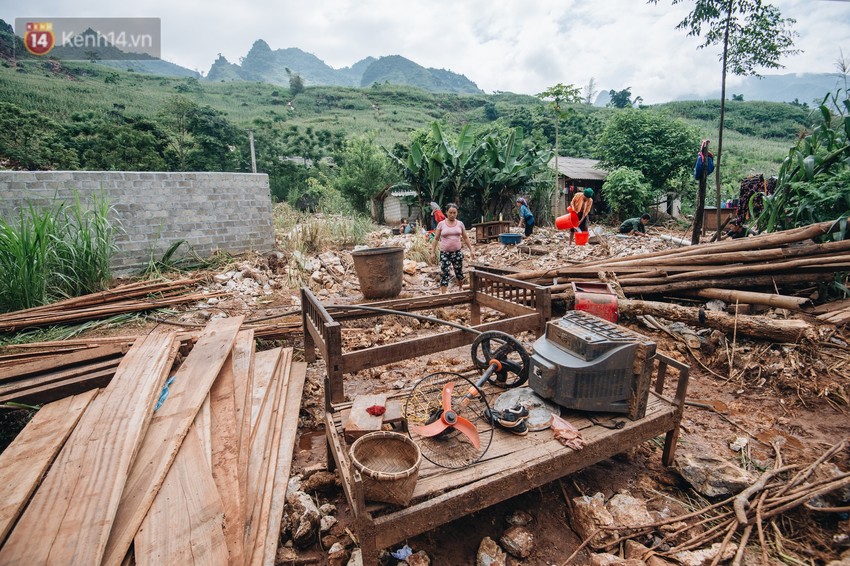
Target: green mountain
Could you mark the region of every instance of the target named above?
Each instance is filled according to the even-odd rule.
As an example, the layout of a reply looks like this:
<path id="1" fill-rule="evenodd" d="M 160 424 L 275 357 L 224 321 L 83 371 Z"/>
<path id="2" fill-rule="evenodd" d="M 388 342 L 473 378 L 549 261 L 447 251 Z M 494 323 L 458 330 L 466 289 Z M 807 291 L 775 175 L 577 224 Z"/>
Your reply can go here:
<path id="1" fill-rule="evenodd" d="M 469 94 L 483 94 L 482 90 L 464 76 L 442 69 L 425 68 L 406 58 L 396 55 L 375 59 L 371 57 L 359 61 L 350 67 L 335 70 L 314 55 L 295 48 L 272 50 L 264 40 L 257 40 L 240 65 L 232 63 L 220 55 L 211 68 L 205 80 L 218 82 L 239 80 L 262 82 L 288 86 L 290 76 L 297 74 L 304 80 L 306 86 L 333 86 L 364 87 L 384 83 L 417 87 L 430 92 Z"/>

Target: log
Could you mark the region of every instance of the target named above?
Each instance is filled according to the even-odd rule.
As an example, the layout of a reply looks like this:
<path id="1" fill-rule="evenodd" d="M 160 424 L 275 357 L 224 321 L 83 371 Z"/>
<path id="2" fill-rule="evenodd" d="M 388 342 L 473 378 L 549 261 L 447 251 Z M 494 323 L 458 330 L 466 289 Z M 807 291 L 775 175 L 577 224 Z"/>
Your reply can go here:
<path id="1" fill-rule="evenodd" d="M 808 298 L 756 292 L 728 289 L 706 288 L 688 294 L 701 298 L 722 300 L 728 304 L 755 304 L 790 310 L 801 310 L 806 309 L 812 306 L 812 301 Z"/>
<path id="2" fill-rule="evenodd" d="M 680 281 L 672 283 L 660 283 L 653 285 L 638 285 L 624 284 L 623 289 L 626 295 L 657 294 L 673 293 L 688 290 L 699 289 L 711 287 L 740 289 L 750 287 L 772 287 L 779 284 L 792 284 L 796 283 L 809 284 L 834 280 L 835 276 L 834 272 L 816 274 L 810 273 L 774 275 L 764 275 L 752 277 L 735 277 L 700 279 L 688 281 Z"/>
<path id="3" fill-rule="evenodd" d="M 649 315 L 696 326 L 708 327 L 727 332 L 735 330 L 737 334 L 784 343 L 796 343 L 802 339 L 815 340 L 819 339 L 819 328 L 803 320 L 795 319 L 771 319 L 760 316 L 739 315 L 735 316 L 720 312 L 705 311 L 694 307 L 688 307 L 661 302 L 621 299 L 618 305 L 621 314 L 632 316 Z"/>

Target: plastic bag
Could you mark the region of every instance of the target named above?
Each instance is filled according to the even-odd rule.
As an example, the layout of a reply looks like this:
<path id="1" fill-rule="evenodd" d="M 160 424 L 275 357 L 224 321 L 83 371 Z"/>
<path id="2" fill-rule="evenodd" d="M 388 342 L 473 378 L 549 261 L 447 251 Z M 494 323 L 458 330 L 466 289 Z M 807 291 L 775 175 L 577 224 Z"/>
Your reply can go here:
<path id="1" fill-rule="evenodd" d="M 553 414 L 551 420 L 550 425 L 555 438 L 562 444 L 577 451 L 585 447 L 586 443 L 579 430 L 566 420 L 557 415 Z"/>

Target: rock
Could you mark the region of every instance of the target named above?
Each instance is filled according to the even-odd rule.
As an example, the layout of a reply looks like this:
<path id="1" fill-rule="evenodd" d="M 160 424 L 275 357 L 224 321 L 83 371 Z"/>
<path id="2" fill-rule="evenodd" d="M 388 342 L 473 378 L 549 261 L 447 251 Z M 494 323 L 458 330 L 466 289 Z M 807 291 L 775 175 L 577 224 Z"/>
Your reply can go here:
<path id="1" fill-rule="evenodd" d="M 748 442 L 748 437 L 738 436 L 729 444 L 729 448 L 734 452 L 739 452 L 747 446 Z"/>
<path id="2" fill-rule="evenodd" d="M 430 559 L 425 551 L 421 551 L 421 550 L 409 556 L 403 564 L 405 563 L 410 566 L 430 566 Z"/>
<path id="3" fill-rule="evenodd" d="M 507 560 L 507 555 L 495 541 L 489 537 L 485 537 L 480 543 L 477 555 L 476 566 L 506 566 Z"/>
<path id="4" fill-rule="evenodd" d="M 533 522 L 533 517 L 528 513 L 524 511 L 520 510 L 516 511 L 506 518 L 506 520 L 510 525 L 517 526 L 527 526 Z"/>
<path id="5" fill-rule="evenodd" d="M 332 515 L 323 515 L 320 520 L 320 525 L 319 529 L 320 533 L 326 533 L 330 531 L 333 526 L 337 523 L 337 519 Z"/>
<path id="6" fill-rule="evenodd" d="M 348 563 L 350 556 L 349 552 L 341 543 L 336 543 L 328 550 L 328 560 L 327 562 L 328 566 L 343 566 Z"/>
<path id="7" fill-rule="evenodd" d="M 572 528 L 581 539 L 585 540 L 601 527 L 610 527 L 614 525 L 614 520 L 611 514 L 604 504 L 604 497 L 602 493 L 597 493 L 593 497 L 583 496 L 572 499 L 573 511 L 570 515 L 570 523 Z M 591 539 L 590 546 L 597 549 L 616 539 L 616 532 L 607 530 L 600 532 Z"/>
<path id="8" fill-rule="evenodd" d="M 334 490 L 337 488 L 337 478 L 335 474 L 327 471 L 320 471 L 313 474 L 308 478 L 302 482 L 302 491 L 310 493 L 317 492 L 326 492 Z"/>
<path id="9" fill-rule="evenodd" d="M 530 555 L 533 548 L 534 536 L 528 529 L 518 526 L 513 526 L 508 529 L 499 540 L 500 544 L 504 548 L 506 552 L 518 558 L 526 558 Z"/>
<path id="10" fill-rule="evenodd" d="M 590 565 L 593 566 L 646 566 L 646 563 L 641 560 L 629 559 L 624 559 L 609 553 L 591 554 Z"/>
<path id="11" fill-rule="evenodd" d="M 351 553 L 351 556 L 346 566 L 364 566 L 362 555 L 362 550 L 359 548 L 354 548 Z"/>
<path id="12" fill-rule="evenodd" d="M 653 519 L 646 506 L 645 502 L 634 497 L 627 493 L 617 493 L 607 502 L 606 507 L 609 511 L 616 525 L 624 530 L 653 523 Z"/>
<path id="13" fill-rule="evenodd" d="M 722 543 L 718 542 L 713 544 L 710 548 L 693 551 L 684 551 L 676 553 L 672 556 L 684 566 L 706 566 L 712 563 L 719 552 Z M 737 544 L 730 542 L 727 546 L 719 562 L 722 563 L 732 559 L 737 551 Z"/>
<path id="14" fill-rule="evenodd" d="M 289 512 L 292 529 L 292 541 L 295 546 L 302 549 L 310 547 L 317 542 L 320 522 L 320 516 L 319 512 L 310 496 L 302 491 L 297 491 L 287 497 L 287 503 L 290 508 Z"/>
<path id="15" fill-rule="evenodd" d="M 319 506 L 319 511 L 323 516 L 332 515 L 336 513 L 337 509 L 335 505 L 328 503 Z"/>
<path id="16" fill-rule="evenodd" d="M 700 493 L 707 497 L 726 497 L 738 493 L 755 482 L 756 478 L 746 471 L 722 459 L 709 456 L 702 456 L 691 454 L 685 454 L 677 458 L 677 470 L 682 476 L 687 481 Z"/>
<path id="17" fill-rule="evenodd" d="M 403 260 L 403 272 L 408 275 L 413 275 L 417 272 L 418 266 L 417 262 L 410 260 Z"/>

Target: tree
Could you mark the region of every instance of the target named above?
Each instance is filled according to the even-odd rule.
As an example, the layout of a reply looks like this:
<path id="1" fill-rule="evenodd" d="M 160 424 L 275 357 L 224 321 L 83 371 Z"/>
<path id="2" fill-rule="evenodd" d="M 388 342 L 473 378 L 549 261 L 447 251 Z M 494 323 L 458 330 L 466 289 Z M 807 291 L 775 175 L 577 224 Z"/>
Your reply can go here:
<path id="1" fill-rule="evenodd" d="M 642 97 L 638 96 L 632 99 L 631 86 L 619 91 L 609 90 L 610 100 L 607 106 L 617 108 L 627 108 L 635 106 L 639 104 L 643 101 Z"/>
<path id="2" fill-rule="evenodd" d="M 359 137 L 349 141 L 345 144 L 342 150 L 335 154 L 335 161 L 338 166 L 335 185 L 356 210 L 360 212 L 368 212 L 369 199 L 380 189 L 393 181 L 395 177 L 395 172 L 389 159 L 374 143 L 374 134 L 370 137 Z"/>
<path id="3" fill-rule="evenodd" d="M 588 83 L 584 88 L 584 98 L 583 102 L 588 105 L 592 105 L 596 96 L 599 92 L 594 77 L 591 77 Z"/>
<path id="4" fill-rule="evenodd" d="M 198 105 L 183 95 L 174 95 L 165 102 L 159 116 L 169 132 L 169 148 L 173 152 L 176 162 L 174 163 L 176 171 L 184 171 L 186 167 L 186 156 L 191 147 L 192 141 L 188 124 L 190 113 L 196 110 Z"/>
<path id="5" fill-rule="evenodd" d="M 797 34 L 791 29 L 796 20 L 783 18 L 777 8 L 760 0 L 688 0 L 694 2 L 694 9 L 677 25 L 677 29 L 686 29 L 691 36 L 701 37 L 705 26 L 704 41 L 700 48 L 716 45 L 721 47 L 721 92 L 719 129 L 717 150 L 715 158 L 715 179 L 717 220 L 717 232 L 721 230 L 721 160 L 725 112 L 726 82 L 728 72 L 741 76 L 753 75 L 758 76 L 757 69 L 763 67 L 774 69 L 783 67 L 778 63 L 781 56 L 796 54 L 798 50 L 793 49 L 793 40 Z M 674 5 L 687 0 L 670 0 Z M 659 0 L 647 0 L 656 5 Z M 698 213 L 703 208 L 698 202 Z"/>
<path id="6" fill-rule="evenodd" d="M 304 81 L 302 77 L 297 73 L 295 73 L 290 76 L 289 82 L 290 92 L 294 96 L 304 91 L 305 87 Z"/>
<path id="7" fill-rule="evenodd" d="M 640 171 L 626 167 L 619 167 L 608 175 L 604 185 L 606 201 L 619 220 L 629 217 L 641 215 L 653 201 L 656 193 Z"/>
<path id="8" fill-rule="evenodd" d="M 4 168 L 21 168 L 29 170 L 46 169 L 74 169 L 78 166 L 75 152 L 68 148 L 65 128 L 40 113 L 26 110 L 7 102 L 0 102 L 0 161 Z"/>
<path id="9" fill-rule="evenodd" d="M 553 108 L 555 116 L 555 143 L 554 147 L 555 159 L 555 168 L 558 172 L 558 158 L 559 154 L 558 147 L 558 125 L 562 116 L 561 103 L 566 104 L 581 103 L 582 99 L 580 93 L 580 89 L 571 84 L 565 85 L 559 83 L 536 96 L 544 100 L 550 100 L 550 106 Z M 555 174 L 555 192 L 558 190 L 559 175 Z"/>
<path id="10" fill-rule="evenodd" d="M 602 166 L 612 170 L 622 167 L 626 167 L 640 172 L 652 188 L 654 196 L 659 196 L 672 188 L 671 182 L 684 171 L 689 170 L 693 165 L 693 148 L 698 145 L 699 135 L 695 129 L 681 120 L 670 118 L 650 110 L 627 109 L 616 114 L 610 119 L 597 143 L 597 155 Z"/>

